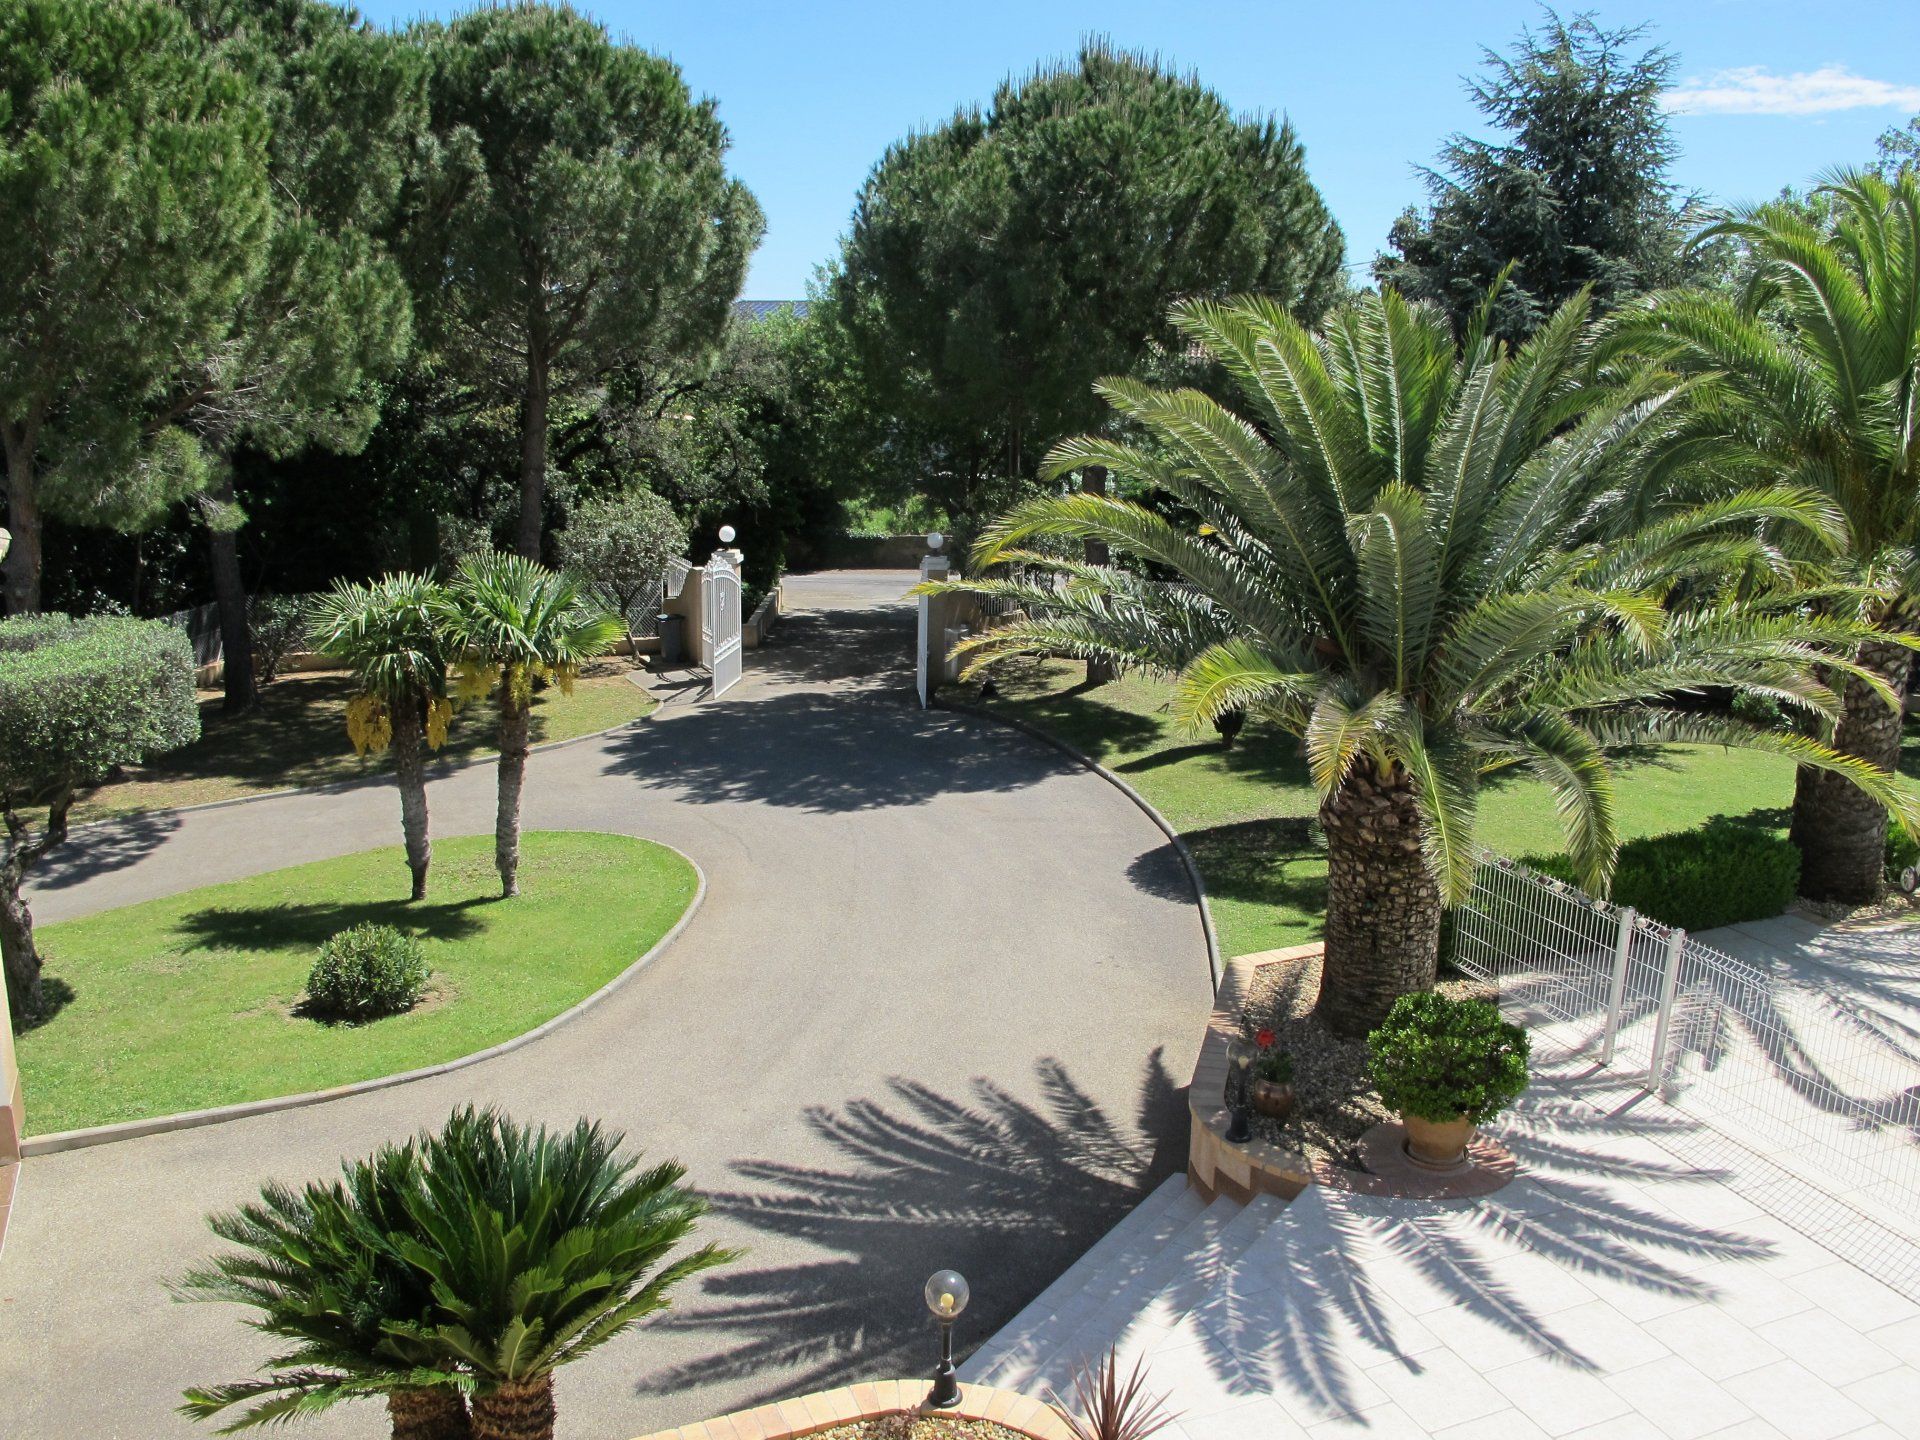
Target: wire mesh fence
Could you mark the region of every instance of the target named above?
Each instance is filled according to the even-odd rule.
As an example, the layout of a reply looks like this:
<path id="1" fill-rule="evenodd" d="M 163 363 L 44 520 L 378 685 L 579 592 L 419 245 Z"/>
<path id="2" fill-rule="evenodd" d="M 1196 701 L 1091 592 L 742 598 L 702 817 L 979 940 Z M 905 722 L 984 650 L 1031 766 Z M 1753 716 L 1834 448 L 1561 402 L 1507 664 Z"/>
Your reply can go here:
<path id="1" fill-rule="evenodd" d="M 1693 1164 L 1730 1173 L 1750 1200 L 1902 1292 L 1920 1300 L 1920 980 L 1890 984 L 1888 974 L 1836 972 L 1783 955 L 1764 968 L 1503 858 L 1488 855 L 1478 868 L 1474 895 L 1452 916 L 1450 957 L 1463 971 L 1497 985 L 1505 1002 L 1529 1012 L 1539 1035 L 1573 1053 L 1587 1055 L 1696 1121 L 1676 1131 L 1673 1146 Z"/>

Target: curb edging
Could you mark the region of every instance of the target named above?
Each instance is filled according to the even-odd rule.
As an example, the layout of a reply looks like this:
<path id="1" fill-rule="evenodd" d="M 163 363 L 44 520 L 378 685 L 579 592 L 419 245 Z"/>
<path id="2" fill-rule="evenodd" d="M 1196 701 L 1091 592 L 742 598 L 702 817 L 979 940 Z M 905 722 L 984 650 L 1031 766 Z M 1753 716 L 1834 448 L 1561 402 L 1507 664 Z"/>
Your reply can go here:
<path id="1" fill-rule="evenodd" d="M 949 699 L 935 692 L 931 707 L 983 719 L 1011 727 L 1047 744 L 1094 773 L 1121 792 L 1154 823 L 1175 848 L 1195 896 L 1206 948 L 1211 989 L 1217 991 L 1222 979 L 1222 959 L 1206 887 L 1196 861 L 1185 839 L 1149 801 L 1124 779 L 1074 745 L 1028 721 L 966 702 Z"/>
<path id="2" fill-rule="evenodd" d="M 696 890 L 678 920 L 650 948 L 595 991 L 539 1025 L 486 1048 L 436 1064 L 325 1089 L 27 1137 L 21 1143 L 22 1159 L 164 1134 L 325 1103 L 444 1075 L 505 1055 L 553 1033 L 602 1001 L 665 953 L 700 910 L 708 890 L 706 875 L 698 863 L 674 846 L 642 836 L 630 836 L 671 851 L 691 867 L 696 877 Z"/>

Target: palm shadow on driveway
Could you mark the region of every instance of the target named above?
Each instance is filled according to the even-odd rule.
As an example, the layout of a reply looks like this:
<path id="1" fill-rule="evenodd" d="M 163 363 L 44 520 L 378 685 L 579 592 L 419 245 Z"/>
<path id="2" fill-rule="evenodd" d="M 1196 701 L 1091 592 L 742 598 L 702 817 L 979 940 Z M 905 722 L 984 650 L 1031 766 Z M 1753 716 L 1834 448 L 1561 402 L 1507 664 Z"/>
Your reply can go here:
<path id="1" fill-rule="evenodd" d="M 955 1339 L 963 1353 L 990 1336 L 1184 1161 L 1186 1142 L 1185 1098 L 1156 1048 L 1146 1063 L 1131 1126 L 1116 1123 L 1051 1057 L 1036 1064 L 1041 1103 L 1028 1103 L 989 1079 L 975 1079 L 969 1097 L 946 1096 L 920 1083 L 895 1077 L 885 1096 L 810 1111 L 807 1124 L 846 1162 L 842 1168 L 810 1167 L 769 1160 L 736 1161 L 735 1173 L 758 1188 L 711 1195 L 714 1212 L 744 1225 L 837 1252 L 831 1259 L 757 1270 L 747 1261 L 708 1276 L 702 1298 L 662 1315 L 652 1326 L 712 1337 L 713 1354 L 640 1380 L 637 1393 L 667 1393 L 723 1380 L 762 1380 L 749 1405 L 805 1392 L 850 1376 L 909 1375 L 931 1370 L 935 1342 L 920 1291 L 927 1275 L 949 1265 L 969 1277 L 974 1297 Z"/>

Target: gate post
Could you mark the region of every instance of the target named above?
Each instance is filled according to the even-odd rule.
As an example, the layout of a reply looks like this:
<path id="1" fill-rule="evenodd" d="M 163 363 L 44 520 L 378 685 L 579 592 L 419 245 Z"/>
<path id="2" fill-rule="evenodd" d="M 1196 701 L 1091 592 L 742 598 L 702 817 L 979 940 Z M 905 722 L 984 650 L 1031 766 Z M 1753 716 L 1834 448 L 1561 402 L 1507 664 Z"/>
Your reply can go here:
<path id="1" fill-rule="evenodd" d="M 1646 1082 L 1642 1088 L 1658 1096 L 1664 1096 L 1664 1062 L 1682 955 L 1687 937 L 1683 929 L 1676 928 L 1671 931 L 1666 949 L 1665 960 L 1656 1024 Z"/>
<path id="2" fill-rule="evenodd" d="M 1632 941 L 1638 918 L 1633 907 L 1623 907 L 1620 911 L 1610 989 L 1599 1061 L 1603 1065 L 1610 1065 L 1614 1055 L 1618 1031 L 1622 1016 Z"/>
<path id="3" fill-rule="evenodd" d="M 939 652 L 944 643 L 946 605 L 937 603 L 938 597 L 923 594 L 918 597 L 916 656 L 916 689 L 923 709 L 930 707 L 932 694 L 939 682 L 944 658 Z M 921 583 L 947 580 L 951 571 L 950 558 L 937 554 L 929 554 L 921 560 L 919 570 Z"/>

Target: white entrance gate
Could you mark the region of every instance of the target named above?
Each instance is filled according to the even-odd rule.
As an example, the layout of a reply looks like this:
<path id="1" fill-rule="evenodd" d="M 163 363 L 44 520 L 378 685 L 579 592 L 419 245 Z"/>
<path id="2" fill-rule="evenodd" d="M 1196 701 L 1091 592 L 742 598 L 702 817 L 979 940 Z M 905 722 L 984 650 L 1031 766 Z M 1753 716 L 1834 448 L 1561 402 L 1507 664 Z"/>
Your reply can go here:
<path id="1" fill-rule="evenodd" d="M 701 612 L 703 653 L 712 676 L 712 695 L 717 698 L 740 679 L 742 664 L 741 580 L 727 552 L 715 552 L 704 568 Z"/>

